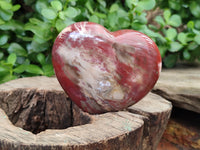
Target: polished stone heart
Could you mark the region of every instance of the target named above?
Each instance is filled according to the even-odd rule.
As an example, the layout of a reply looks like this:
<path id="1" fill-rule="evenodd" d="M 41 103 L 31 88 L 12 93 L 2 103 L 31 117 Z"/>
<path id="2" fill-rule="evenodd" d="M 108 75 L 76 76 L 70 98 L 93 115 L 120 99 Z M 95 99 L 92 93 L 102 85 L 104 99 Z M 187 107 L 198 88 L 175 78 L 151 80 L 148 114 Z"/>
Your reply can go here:
<path id="1" fill-rule="evenodd" d="M 156 45 L 149 37 L 142 33 L 132 30 L 121 30 L 114 32 L 110 32 L 102 26 L 98 24 L 89 22 L 78 22 L 67 27 L 59 34 L 54 43 L 52 54 L 52 59 L 55 72 L 59 82 L 72 101 L 73 101 L 82 109 L 87 112 L 94 114 L 121 110 L 137 102 L 145 96 L 153 87 L 158 79 L 161 68 L 161 57 L 158 49 Z"/>

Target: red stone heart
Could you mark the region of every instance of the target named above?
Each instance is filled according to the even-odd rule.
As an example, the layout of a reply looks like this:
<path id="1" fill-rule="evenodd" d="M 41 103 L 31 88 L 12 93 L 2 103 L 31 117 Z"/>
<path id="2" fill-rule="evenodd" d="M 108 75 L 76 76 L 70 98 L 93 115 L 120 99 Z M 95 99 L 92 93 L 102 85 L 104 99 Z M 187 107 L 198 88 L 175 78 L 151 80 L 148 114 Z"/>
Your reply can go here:
<path id="1" fill-rule="evenodd" d="M 102 26 L 98 24 L 89 22 L 79 22 L 66 27 L 57 37 L 54 44 L 52 54 L 52 60 L 56 75 L 61 85 L 70 98 L 83 110 L 90 113 L 104 113 L 104 112 L 121 110 L 137 102 L 145 96 L 153 87 L 158 79 L 161 68 L 161 57 L 158 49 L 155 43 L 148 37 L 142 33 L 132 30 L 122 30 L 114 32 L 110 32 Z"/>

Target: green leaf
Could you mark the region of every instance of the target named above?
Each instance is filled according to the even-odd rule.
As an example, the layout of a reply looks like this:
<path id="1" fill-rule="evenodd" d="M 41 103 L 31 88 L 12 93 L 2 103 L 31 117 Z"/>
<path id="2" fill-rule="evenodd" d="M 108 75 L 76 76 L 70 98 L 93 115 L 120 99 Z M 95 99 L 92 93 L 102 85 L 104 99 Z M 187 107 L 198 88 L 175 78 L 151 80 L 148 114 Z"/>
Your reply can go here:
<path id="1" fill-rule="evenodd" d="M 157 33 L 156 40 L 157 43 L 158 41 L 159 45 L 163 45 L 163 44 L 167 43 L 167 41 L 161 34 Z"/>
<path id="2" fill-rule="evenodd" d="M 195 34 L 190 32 L 188 33 L 187 34 L 187 42 L 189 42 L 194 41 Z"/>
<path id="3" fill-rule="evenodd" d="M 39 75 L 42 75 L 43 73 L 42 69 L 38 66 L 37 65 L 29 64 L 31 65 L 27 65 L 25 69 L 26 72 Z"/>
<path id="4" fill-rule="evenodd" d="M 166 37 L 171 41 L 173 41 L 177 35 L 177 33 L 176 29 L 172 28 L 171 28 L 167 30 L 166 33 Z"/>
<path id="5" fill-rule="evenodd" d="M 162 58 L 164 57 L 166 52 L 167 52 L 168 48 L 169 47 L 165 46 L 161 45 L 163 46 L 159 46 L 159 50 Z"/>
<path id="6" fill-rule="evenodd" d="M 96 15 L 92 15 L 89 19 L 90 23 L 91 22 L 99 23 L 99 19 Z"/>
<path id="7" fill-rule="evenodd" d="M 141 5 L 136 5 L 138 6 L 134 8 L 134 12 L 138 14 L 139 14 L 143 13 L 144 9 Z"/>
<path id="8" fill-rule="evenodd" d="M 27 30 L 31 31 L 35 34 L 34 36 L 34 40 L 38 42 L 38 43 L 42 43 L 46 42 L 51 39 L 52 39 L 53 34 L 52 36 L 51 25 L 47 22 L 43 22 L 39 24 L 41 25 L 36 25 L 29 22 L 25 25 L 24 29 Z"/>
<path id="9" fill-rule="evenodd" d="M 61 13 L 60 11 L 58 15 L 60 19 L 65 20 L 66 16 L 65 18 L 65 14 L 62 10 Z"/>
<path id="10" fill-rule="evenodd" d="M 191 12 L 195 17 L 200 18 L 200 4 L 194 1 L 192 1 L 189 7 Z"/>
<path id="11" fill-rule="evenodd" d="M 19 4 L 17 4 L 13 6 L 11 10 L 14 12 L 15 11 L 19 10 L 21 7 Z"/>
<path id="12" fill-rule="evenodd" d="M 154 0 L 141 0 L 140 2 L 139 0 L 138 6 L 141 7 L 146 10 L 150 10 L 154 8 L 156 3 L 156 1 Z"/>
<path id="13" fill-rule="evenodd" d="M 68 7 L 64 12 L 67 17 L 72 18 L 76 17 L 78 15 L 78 11 L 74 8 L 72 7 Z"/>
<path id="14" fill-rule="evenodd" d="M 169 24 L 175 27 L 179 27 L 182 23 L 181 17 L 178 15 L 175 14 L 171 16 L 169 20 Z"/>
<path id="15" fill-rule="evenodd" d="M 45 55 L 43 53 L 39 53 L 38 55 L 37 53 L 37 59 L 40 64 L 44 64 L 45 62 Z"/>
<path id="16" fill-rule="evenodd" d="M 66 18 L 66 20 L 57 19 L 56 24 L 55 26 L 58 31 L 59 32 L 60 32 L 66 27 L 76 22 L 74 22 L 74 21 L 69 18 Z"/>
<path id="17" fill-rule="evenodd" d="M 199 34 L 195 36 L 194 40 L 199 46 L 200 44 L 200 35 Z"/>
<path id="18" fill-rule="evenodd" d="M 8 39 L 8 35 L 4 34 L 2 35 L 0 35 L 0 45 L 3 45 L 7 43 Z"/>
<path id="19" fill-rule="evenodd" d="M 104 18 L 103 19 L 107 17 L 105 14 L 97 12 L 94 12 L 94 16 L 95 15 L 100 18 Z"/>
<path id="20" fill-rule="evenodd" d="M 86 7 L 92 15 L 94 12 L 93 8 L 90 1 L 88 0 L 87 1 L 85 4 Z"/>
<path id="21" fill-rule="evenodd" d="M 41 12 L 44 17 L 50 20 L 54 20 L 57 16 L 56 12 L 51 8 L 44 8 L 44 10 L 43 8 Z"/>
<path id="22" fill-rule="evenodd" d="M 144 30 L 146 27 L 147 26 L 138 22 L 133 22 L 131 25 L 131 27 L 135 30 L 139 30 L 137 31 L 141 30 Z"/>
<path id="23" fill-rule="evenodd" d="M 40 25 L 43 24 L 43 21 L 40 20 L 36 18 L 31 18 L 30 17 L 29 22 L 36 25 Z"/>
<path id="24" fill-rule="evenodd" d="M 193 33 L 198 35 L 199 34 L 200 36 L 200 31 L 195 29 L 196 28 L 192 29 L 192 31 Z"/>
<path id="25" fill-rule="evenodd" d="M 111 13 L 117 11 L 119 9 L 119 5 L 116 3 L 115 3 L 111 5 L 109 12 Z"/>
<path id="26" fill-rule="evenodd" d="M 171 13 L 169 9 L 166 9 L 163 14 L 165 21 L 168 23 L 171 16 Z"/>
<path id="27" fill-rule="evenodd" d="M 15 53 L 11 53 L 8 57 L 7 59 L 7 63 L 14 65 L 17 59 L 17 57 Z"/>
<path id="28" fill-rule="evenodd" d="M 37 35 L 35 35 L 34 34 L 33 39 L 31 43 L 34 41 L 35 42 L 39 44 L 41 44 L 45 43 L 49 40 L 51 39 L 45 39 Z M 39 50 L 35 49 L 34 48 L 34 52 L 36 50 L 37 51 Z"/>
<path id="29" fill-rule="evenodd" d="M 13 16 L 13 12 L 10 10 L 5 10 L 1 9 L 3 10 L 0 9 L 0 16 L 4 21 L 8 21 L 11 20 L 12 16 Z"/>
<path id="30" fill-rule="evenodd" d="M 24 64 L 24 63 L 26 60 L 26 58 L 21 56 L 18 56 L 17 59 L 16 63 L 19 64 Z"/>
<path id="31" fill-rule="evenodd" d="M 178 35 L 177 39 L 183 44 L 187 44 L 187 35 L 185 33 L 181 32 L 178 34 Z"/>
<path id="32" fill-rule="evenodd" d="M 151 38 L 158 37 L 158 33 L 155 32 L 151 30 L 145 25 L 145 27 L 142 32 L 151 37 Z"/>
<path id="33" fill-rule="evenodd" d="M 7 75 L 2 78 L 0 78 L 0 83 L 8 82 L 8 81 L 12 80 L 17 79 L 17 76 L 10 74 Z"/>
<path id="34" fill-rule="evenodd" d="M 0 18 L 0 25 L 4 24 L 6 22 Z"/>
<path id="35" fill-rule="evenodd" d="M 0 1 L 0 7 L 5 10 L 10 10 L 12 8 L 12 4 L 4 0 L 5 1 Z"/>
<path id="36" fill-rule="evenodd" d="M 195 49 L 199 46 L 198 45 L 196 42 L 192 42 L 188 44 L 188 50 L 195 51 L 193 50 L 197 50 Z"/>
<path id="37" fill-rule="evenodd" d="M 169 7 L 172 9 L 179 11 L 180 10 L 182 6 L 179 0 L 171 0 L 167 1 L 169 2 Z"/>
<path id="38" fill-rule="evenodd" d="M 128 28 L 130 25 L 130 20 L 126 18 L 121 18 L 123 17 L 119 18 L 118 23 L 119 21 L 119 26 L 122 28 Z"/>
<path id="39" fill-rule="evenodd" d="M 122 9 L 119 9 L 117 12 L 117 16 L 118 18 L 123 17 L 129 17 L 129 13 L 126 11 Z M 144 14 L 146 14 L 145 12 Z M 116 12 L 115 11 L 115 13 L 116 13 Z"/>
<path id="40" fill-rule="evenodd" d="M 54 75 L 54 70 L 52 64 L 46 64 L 42 66 L 43 72 L 44 70 L 44 75 L 47 76 L 51 77 L 52 76 Z"/>
<path id="41" fill-rule="evenodd" d="M 199 29 L 200 31 L 200 20 L 196 20 L 195 23 L 195 28 Z"/>
<path id="42" fill-rule="evenodd" d="M 113 28 L 116 24 L 118 20 L 117 14 L 114 12 L 113 13 L 109 13 L 108 16 L 108 22 L 111 28 L 112 27 Z"/>
<path id="43" fill-rule="evenodd" d="M 42 10 L 46 8 L 47 8 L 48 4 L 48 1 L 42 0 L 37 0 L 36 5 L 35 4 L 36 9 L 40 14 Z"/>
<path id="44" fill-rule="evenodd" d="M 5 66 L 1 66 L 0 64 L 0 77 L 6 76 L 10 74 L 10 69 Z"/>
<path id="45" fill-rule="evenodd" d="M 170 44 L 170 48 L 169 51 L 172 52 L 176 52 L 183 48 L 183 46 L 178 42 L 173 42 Z"/>
<path id="46" fill-rule="evenodd" d="M 183 51 L 183 56 L 185 60 L 189 60 L 191 57 L 190 53 L 186 50 Z"/>
<path id="47" fill-rule="evenodd" d="M 52 62 L 52 57 L 51 53 L 47 55 L 46 58 L 46 63 L 51 64 Z"/>
<path id="48" fill-rule="evenodd" d="M 0 29 L 3 30 L 19 31 L 23 31 L 23 23 L 19 22 L 20 21 L 14 20 L 13 19 L 9 21 L 4 23 L 5 24 L 0 25 Z"/>
<path id="49" fill-rule="evenodd" d="M 47 42 L 43 43 L 39 43 L 35 41 L 32 41 L 31 44 L 31 48 L 33 51 L 31 52 L 38 52 L 36 53 L 41 52 L 42 52 L 48 49 L 49 47 L 49 43 Z"/>
<path id="50" fill-rule="evenodd" d="M 142 13 L 141 15 L 137 15 L 135 19 L 137 19 L 140 23 L 145 24 L 147 23 L 146 14 L 147 13 Z"/>
<path id="51" fill-rule="evenodd" d="M 193 21 L 189 21 L 187 24 L 187 26 L 189 29 L 193 29 L 194 27 L 194 22 Z"/>
<path id="52" fill-rule="evenodd" d="M 33 40 L 33 38 L 32 37 L 28 37 L 23 35 L 19 35 L 18 33 L 17 38 L 18 38 L 24 41 L 28 41 L 29 42 Z"/>
<path id="53" fill-rule="evenodd" d="M 55 26 L 58 32 L 61 32 L 66 26 L 63 20 L 59 19 L 57 19 Z"/>
<path id="54" fill-rule="evenodd" d="M 99 4 L 105 8 L 106 6 L 106 2 L 101 0 L 97 0 Z"/>
<path id="55" fill-rule="evenodd" d="M 129 6 L 129 9 L 131 9 L 135 6 L 137 6 L 138 2 L 138 0 L 125 0 L 125 3 L 128 8 Z"/>
<path id="56" fill-rule="evenodd" d="M 60 1 L 56 0 L 52 1 L 51 2 L 51 6 L 57 11 L 63 10 L 62 9 L 62 3 Z"/>
<path id="57" fill-rule="evenodd" d="M 174 67 L 177 61 L 177 57 L 178 59 L 177 55 L 171 54 L 164 58 L 164 62 L 163 60 L 165 66 L 168 68 L 170 68 Z"/>
<path id="58" fill-rule="evenodd" d="M 165 23 L 162 17 L 160 16 L 156 16 L 155 19 L 156 22 L 162 26 L 166 25 L 165 24 Z"/>
<path id="59" fill-rule="evenodd" d="M 23 64 L 21 65 L 20 65 L 13 69 L 13 72 L 20 74 L 24 72 L 26 70 L 26 66 L 28 65 Z"/>
<path id="60" fill-rule="evenodd" d="M 8 48 L 8 52 L 11 53 L 9 54 L 14 53 L 18 56 L 22 56 L 26 57 L 27 56 L 27 52 L 26 51 L 22 46 L 17 43 L 11 43 L 9 47 Z"/>

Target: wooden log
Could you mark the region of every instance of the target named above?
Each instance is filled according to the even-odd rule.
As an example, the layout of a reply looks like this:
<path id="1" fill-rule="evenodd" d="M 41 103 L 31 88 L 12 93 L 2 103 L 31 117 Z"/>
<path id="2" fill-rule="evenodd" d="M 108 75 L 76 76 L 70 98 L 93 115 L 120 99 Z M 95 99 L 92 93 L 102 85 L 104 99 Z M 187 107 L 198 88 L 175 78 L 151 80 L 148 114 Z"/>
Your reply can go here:
<path id="1" fill-rule="evenodd" d="M 170 69 L 166 69 L 162 71 L 160 77 L 153 90 L 153 92 L 172 102 L 173 105 L 177 107 L 192 111 L 199 113 L 200 113 L 200 66 L 192 67 L 190 66 L 189 68 L 185 66 L 183 67 Z"/>
<path id="2" fill-rule="evenodd" d="M 61 150 L 91 150 L 95 149 L 100 150 L 136 150 L 155 149 L 159 141 L 167 123 L 171 110 L 171 103 L 156 95 L 152 94 L 147 95 L 144 99 L 126 110 L 117 112 L 113 112 L 97 115 L 91 115 L 82 111 L 74 104 L 70 100 L 60 86 L 56 79 L 57 78 L 39 77 L 33 77 L 29 78 L 24 78 L 11 81 L 4 84 L 0 85 L 0 149 L 3 150 L 25 150 Z"/>

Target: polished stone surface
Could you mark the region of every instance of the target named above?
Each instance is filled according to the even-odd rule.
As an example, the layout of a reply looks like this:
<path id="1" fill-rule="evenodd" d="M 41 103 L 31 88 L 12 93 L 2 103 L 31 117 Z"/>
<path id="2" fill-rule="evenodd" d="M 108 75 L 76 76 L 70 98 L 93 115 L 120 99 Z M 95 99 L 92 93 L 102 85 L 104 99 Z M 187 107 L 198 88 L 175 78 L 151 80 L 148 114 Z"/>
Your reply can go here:
<path id="1" fill-rule="evenodd" d="M 122 30 L 114 32 L 110 32 L 100 25 L 94 23 L 84 22 L 79 22 L 65 28 L 58 36 L 54 44 L 52 55 L 53 55 L 53 63 L 56 75 L 60 83 L 63 88 L 74 102 L 85 111 L 92 113 L 101 113 L 109 111 L 114 111 L 121 110 L 135 103 L 145 96 L 153 87 L 157 80 L 161 69 L 161 59 L 158 48 L 150 38 L 139 32 L 132 30 Z"/>

